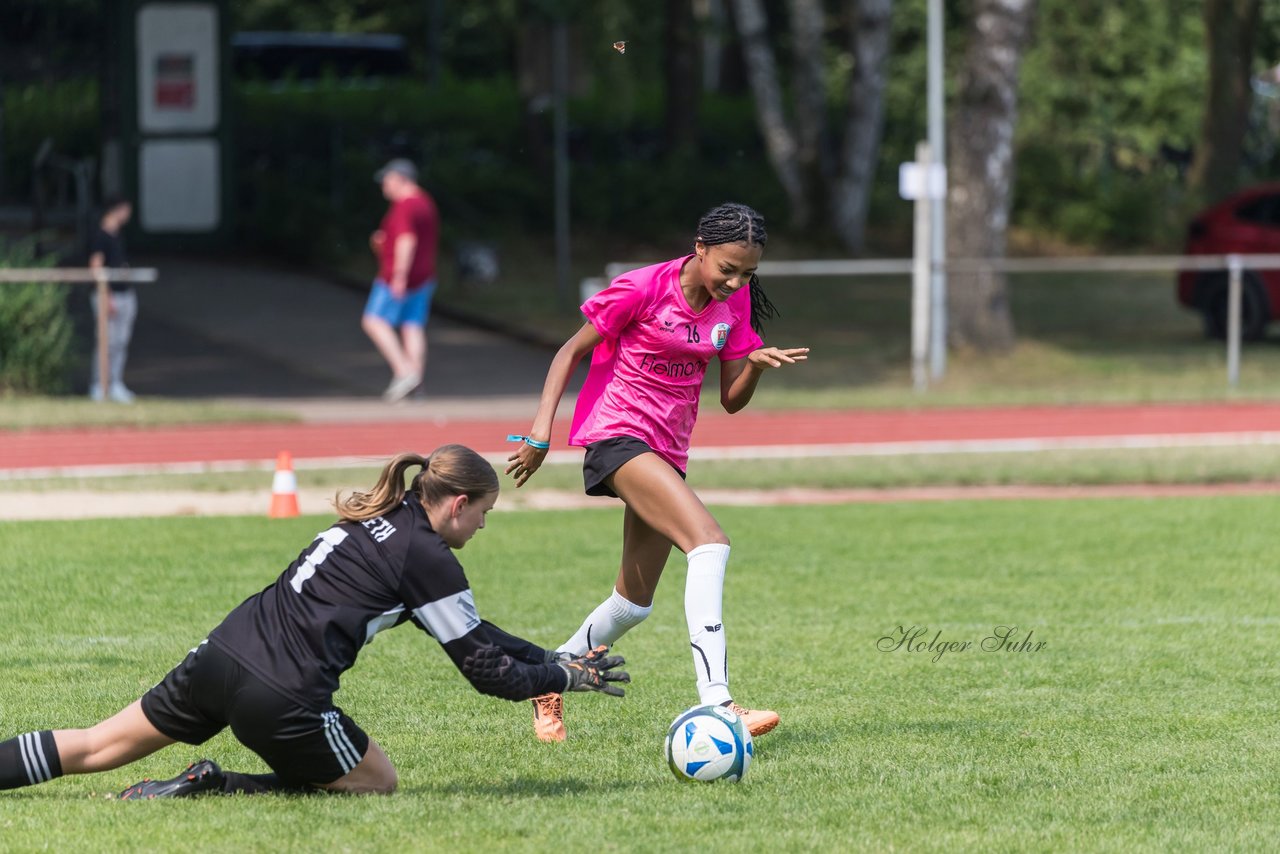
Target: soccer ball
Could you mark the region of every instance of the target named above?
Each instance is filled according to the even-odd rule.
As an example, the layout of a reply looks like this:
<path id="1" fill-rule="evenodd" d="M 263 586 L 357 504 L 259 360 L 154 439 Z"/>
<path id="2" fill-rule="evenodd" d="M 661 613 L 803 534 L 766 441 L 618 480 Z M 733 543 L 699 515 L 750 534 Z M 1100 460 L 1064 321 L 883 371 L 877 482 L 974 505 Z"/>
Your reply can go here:
<path id="1" fill-rule="evenodd" d="M 746 775 L 753 757 L 753 747 L 751 735 L 738 716 L 724 706 L 704 705 L 691 708 L 677 716 L 669 728 L 665 741 L 665 754 L 670 768 L 678 779 L 712 782 L 719 780 L 738 782 Z"/>

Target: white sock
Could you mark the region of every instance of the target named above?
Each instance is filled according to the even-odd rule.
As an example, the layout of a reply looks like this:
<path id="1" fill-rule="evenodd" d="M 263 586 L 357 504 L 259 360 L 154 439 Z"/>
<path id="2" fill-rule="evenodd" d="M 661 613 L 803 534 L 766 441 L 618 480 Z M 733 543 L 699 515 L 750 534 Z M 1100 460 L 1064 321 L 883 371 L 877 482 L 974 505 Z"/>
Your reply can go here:
<path id="1" fill-rule="evenodd" d="M 649 616 L 653 606 L 640 606 L 627 600 L 615 589 L 609 598 L 600 604 L 586 619 L 576 633 L 556 650 L 580 656 L 600 645 L 612 646 L 622 635 Z"/>
<path id="2" fill-rule="evenodd" d="M 685 609 L 700 699 L 702 704 L 720 704 L 730 700 L 728 684 L 726 644 L 722 620 L 723 583 L 730 547 L 724 544 L 705 544 L 687 552 L 688 567 L 685 595 Z"/>

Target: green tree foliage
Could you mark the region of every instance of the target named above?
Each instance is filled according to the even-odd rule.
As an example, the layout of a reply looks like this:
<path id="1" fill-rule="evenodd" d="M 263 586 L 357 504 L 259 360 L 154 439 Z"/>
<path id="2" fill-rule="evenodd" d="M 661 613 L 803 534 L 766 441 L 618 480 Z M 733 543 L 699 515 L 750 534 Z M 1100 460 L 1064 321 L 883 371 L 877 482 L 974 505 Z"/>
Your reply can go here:
<path id="1" fill-rule="evenodd" d="M 0 94 L 0 110 L 4 114 L 3 143 L 0 147 L 0 182 L 8 198 L 30 199 L 32 190 L 32 164 L 35 156 L 44 139 L 51 139 L 58 154 L 74 158 L 95 157 L 100 154 L 100 110 L 97 81 L 85 77 L 56 82 L 39 81 L 6 86 Z"/>
<path id="2" fill-rule="evenodd" d="M 1021 71 L 1013 223 L 1022 230 L 1107 247 L 1153 246 L 1177 248 L 1184 222 L 1185 170 L 1199 135 L 1207 84 L 1206 39 L 1200 0 L 1135 0 L 1120 4 L 1098 0 L 1039 0 L 1033 42 L 1025 55 Z M 877 191 L 873 201 L 873 221 L 894 221 L 907 228 L 894 179 L 898 162 L 912 159 L 914 143 L 924 135 L 925 45 L 926 0 L 896 0 L 887 98 L 888 110 Z M 1280 4 L 1264 2 L 1257 42 L 1256 68 L 1280 63 Z M 1258 127 L 1249 180 L 1273 180 L 1280 176 L 1280 149 L 1275 130 Z M 971 2 L 949 0 L 946 6 L 948 80 L 953 82 Z"/>
<path id="3" fill-rule="evenodd" d="M 1067 239 L 1116 246 L 1168 241 L 1180 231 L 1185 165 L 1198 136 L 1207 76 L 1204 54 L 1205 35 L 1199 0 L 1135 0 L 1122 4 L 1096 0 L 1041 0 L 1035 42 L 1027 54 L 1022 68 L 1015 222 L 1028 229 L 1059 234 Z"/>
<path id="4" fill-rule="evenodd" d="M 450 213 L 445 226 L 472 237 L 510 228 L 550 229 L 551 125 L 545 35 L 550 17 L 567 13 L 571 27 L 572 100 L 570 106 L 574 227 L 597 227 L 643 238 L 682 225 L 706 206 L 737 196 L 769 212 L 776 227 L 784 223 L 785 198 L 767 163 L 731 27 L 718 30 L 725 49 L 716 92 L 701 94 L 697 143 L 677 154 L 668 150 L 664 109 L 662 4 L 593 0 L 229 0 L 230 29 L 390 32 L 406 37 L 416 77 L 375 91 L 346 91 L 335 82 L 308 93 L 235 86 L 235 164 L 244 237 L 259 246 L 302 253 L 362 240 L 383 207 L 366 176 L 381 158 L 400 151 L 424 160 L 425 179 Z M 1207 80 L 1201 0 L 1039 0 L 1034 38 L 1022 65 L 1013 224 L 1016 229 L 1108 247 L 1177 246 L 1185 197 L 1184 160 L 1197 143 Z M 41 139 L 53 136 L 58 152 L 79 157 L 99 154 L 97 86 L 70 57 L 97 58 L 101 9 L 97 0 L 11 0 L 0 31 L 0 74 L 4 75 L 0 187 L 10 202 L 30 199 L 30 160 Z M 884 131 L 872 194 L 869 252 L 907 252 L 911 207 L 897 197 L 897 170 L 925 134 L 925 0 L 894 0 Z M 1280 105 L 1270 104 L 1275 130 L 1257 124 L 1249 138 L 1248 181 L 1280 176 Z M 946 0 L 948 79 L 955 81 L 973 0 Z M 1263 2 L 1257 41 L 1257 69 L 1280 62 L 1280 3 Z M 830 116 L 839 115 L 852 61 L 846 43 L 827 38 Z M 786 14 L 770 15 L 779 56 L 788 67 Z M 437 44 L 440 74 L 434 88 L 425 85 L 431 44 Z M 13 71 L 21 56 L 42 57 L 42 70 Z M 826 4 L 830 23 L 848 7 Z M 713 28 L 700 19 L 697 43 Z M 627 41 L 625 55 L 611 48 L 614 41 Z M 823 240 L 819 224 L 805 235 Z"/>
<path id="5" fill-rule="evenodd" d="M 406 39 L 413 62 L 421 70 L 426 66 L 428 43 L 433 35 L 442 52 L 441 65 L 453 73 L 466 77 L 486 77 L 511 74 L 518 27 L 527 11 L 520 0 L 493 0 L 484 3 L 464 0 L 309 0 L 233 0 L 231 24 L 234 31 L 259 30 L 359 33 L 395 33 Z"/>
<path id="6" fill-rule="evenodd" d="M 0 284 L 0 390 L 22 392 L 50 393 L 64 390 L 72 362 L 72 326 L 66 307 L 67 288 L 63 286 L 44 283 Z M 39 267 L 28 244 L 0 243 L 0 267 Z"/>

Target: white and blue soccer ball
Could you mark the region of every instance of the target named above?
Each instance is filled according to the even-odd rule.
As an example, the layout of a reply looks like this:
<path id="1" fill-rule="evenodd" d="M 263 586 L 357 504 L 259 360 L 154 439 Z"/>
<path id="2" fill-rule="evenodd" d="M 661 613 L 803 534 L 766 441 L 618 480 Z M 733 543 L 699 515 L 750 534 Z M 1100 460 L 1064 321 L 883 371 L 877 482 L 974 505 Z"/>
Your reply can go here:
<path id="1" fill-rule="evenodd" d="M 691 708 L 677 716 L 669 728 L 665 741 L 665 754 L 670 768 L 679 779 L 712 782 L 719 780 L 737 782 L 745 777 L 750 766 L 754 752 L 751 735 L 739 717 L 727 708 L 715 705 L 704 705 Z"/>

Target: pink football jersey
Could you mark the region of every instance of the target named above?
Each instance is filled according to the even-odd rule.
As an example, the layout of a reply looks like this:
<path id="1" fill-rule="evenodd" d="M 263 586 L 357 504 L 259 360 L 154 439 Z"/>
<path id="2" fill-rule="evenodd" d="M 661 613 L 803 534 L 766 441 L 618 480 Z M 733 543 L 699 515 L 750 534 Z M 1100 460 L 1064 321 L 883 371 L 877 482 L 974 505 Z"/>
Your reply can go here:
<path id="1" fill-rule="evenodd" d="M 700 390 L 709 362 L 717 355 L 723 363 L 743 358 L 763 344 L 750 325 L 750 288 L 742 287 L 723 303 L 714 299 L 698 313 L 690 309 L 680 286 L 680 272 L 691 255 L 625 273 L 581 306 L 583 313 L 604 340 L 594 348 L 588 377 L 578 398 L 571 429 L 570 444 L 583 446 L 609 438 L 630 437 L 641 439 L 679 470 L 686 471 L 690 436 L 697 416 Z"/>

